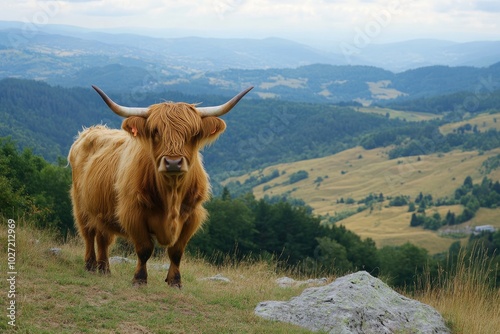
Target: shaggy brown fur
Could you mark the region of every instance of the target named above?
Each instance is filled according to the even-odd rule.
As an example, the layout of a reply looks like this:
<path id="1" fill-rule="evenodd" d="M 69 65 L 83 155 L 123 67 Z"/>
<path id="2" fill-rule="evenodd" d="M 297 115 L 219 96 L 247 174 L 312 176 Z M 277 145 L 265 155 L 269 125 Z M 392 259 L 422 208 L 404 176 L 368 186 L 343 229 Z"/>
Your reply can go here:
<path id="1" fill-rule="evenodd" d="M 210 186 L 199 152 L 203 146 L 215 140 L 226 128 L 224 121 L 217 117 L 201 117 L 193 105 L 182 103 L 163 103 L 150 106 L 147 117 L 134 116 L 124 119 L 121 130 L 113 130 L 103 126 L 95 126 L 82 131 L 72 146 L 68 158 L 73 170 L 73 182 L 71 193 L 75 220 L 86 246 L 85 261 L 87 270 L 109 273 L 108 249 L 117 234 L 133 241 L 139 259 L 133 280 L 134 285 L 147 283 L 146 263 L 154 250 L 153 235 L 160 245 L 166 246 L 171 262 L 166 281 L 170 286 L 182 287 L 179 266 L 186 244 L 206 219 L 207 213 L 202 205 L 209 197 Z M 181 173 L 163 173 L 158 170 L 165 157 L 182 157 L 185 171 Z M 97 243 L 97 256 L 94 247 Z"/>

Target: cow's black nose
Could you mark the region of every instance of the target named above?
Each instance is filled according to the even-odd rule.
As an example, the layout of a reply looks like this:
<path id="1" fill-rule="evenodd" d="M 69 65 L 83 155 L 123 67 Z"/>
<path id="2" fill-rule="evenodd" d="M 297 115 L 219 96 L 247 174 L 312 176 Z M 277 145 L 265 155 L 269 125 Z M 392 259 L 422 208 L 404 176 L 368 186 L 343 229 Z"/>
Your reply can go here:
<path id="1" fill-rule="evenodd" d="M 183 162 L 183 157 L 178 158 L 164 157 L 166 169 L 167 172 L 181 172 L 181 170 Z"/>

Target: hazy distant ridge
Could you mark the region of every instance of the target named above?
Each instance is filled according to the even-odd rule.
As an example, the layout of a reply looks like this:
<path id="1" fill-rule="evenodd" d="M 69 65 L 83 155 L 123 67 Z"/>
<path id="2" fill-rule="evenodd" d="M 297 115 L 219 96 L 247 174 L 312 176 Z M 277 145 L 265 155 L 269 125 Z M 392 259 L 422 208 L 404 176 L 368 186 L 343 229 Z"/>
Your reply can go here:
<path id="1" fill-rule="evenodd" d="M 6 48 L 12 47 L 12 40 L 25 40 L 23 48 L 32 49 L 39 45 L 75 49 L 88 52 L 97 47 L 103 55 L 108 55 L 114 51 L 128 57 L 138 56 L 168 66 L 185 66 L 199 70 L 221 70 L 229 67 L 249 69 L 279 67 L 294 67 L 316 63 L 323 63 L 337 65 L 370 65 L 397 72 L 419 67 L 435 65 L 462 66 L 474 66 L 481 67 L 490 65 L 500 60 L 500 41 L 482 41 L 463 43 L 439 40 L 413 40 L 395 43 L 381 44 L 370 43 L 363 47 L 354 47 L 358 52 L 351 55 L 340 45 L 351 45 L 350 41 L 326 42 L 322 45 L 314 47 L 292 41 L 279 38 L 253 39 L 225 39 L 192 37 L 178 38 L 161 38 L 138 35 L 101 32 L 69 26 L 47 25 L 36 31 L 28 31 L 24 23 L 0 21 L 0 42 Z M 44 42 L 42 36 L 52 40 Z M 12 37 L 6 39 L 6 34 Z M 17 39 L 11 36 L 20 36 Z"/>
<path id="2" fill-rule="evenodd" d="M 40 80 L 67 87 L 88 87 L 94 83 L 109 91 L 130 91 L 134 94 L 167 90 L 196 95 L 201 94 L 229 95 L 251 84 L 256 87 L 251 94 L 255 97 L 308 102 L 331 102 L 356 101 L 367 104 L 400 98 L 411 98 L 444 94 L 462 91 L 491 91 L 498 88 L 500 73 L 500 42 L 455 43 L 450 41 L 418 40 L 382 45 L 371 44 L 359 49 L 359 53 L 347 56 L 332 52 L 332 45 L 325 45 L 322 50 L 288 40 L 276 38 L 258 39 L 222 39 L 191 37 L 181 38 L 156 38 L 130 34 L 112 34 L 65 26 L 47 26 L 42 30 L 28 32 L 21 22 L 0 22 L 0 78 L 11 77 Z"/>

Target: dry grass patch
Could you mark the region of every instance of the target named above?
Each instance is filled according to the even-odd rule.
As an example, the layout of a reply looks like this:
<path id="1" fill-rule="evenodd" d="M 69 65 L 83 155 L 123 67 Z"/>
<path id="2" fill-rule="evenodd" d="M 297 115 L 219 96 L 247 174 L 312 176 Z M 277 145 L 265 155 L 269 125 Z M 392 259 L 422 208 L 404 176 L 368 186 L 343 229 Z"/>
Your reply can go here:
<path id="1" fill-rule="evenodd" d="M 259 88 L 264 89 L 269 89 L 278 86 L 285 86 L 291 88 L 297 89 L 306 87 L 308 79 L 306 78 L 286 78 L 281 75 L 276 75 L 278 76 L 274 76 L 267 78 L 272 81 L 266 82 L 262 82 L 259 86 Z"/>
<path id="2" fill-rule="evenodd" d="M 480 208 L 473 219 L 469 222 L 471 226 L 486 225 L 491 225 L 498 229 L 500 229 L 500 209 L 498 208 L 494 209 L 490 208 Z"/>
<path id="3" fill-rule="evenodd" d="M 448 250 L 451 244 L 459 239 L 455 239 L 442 237 L 436 232 L 418 227 L 410 227 L 411 214 L 408 210 L 408 206 L 400 207 L 391 207 L 387 208 L 380 206 L 372 211 L 366 210 L 343 220 L 340 223 L 363 238 L 372 238 L 376 243 L 378 247 L 397 245 L 402 245 L 407 242 L 426 249 L 432 254 L 444 252 Z M 439 212 L 443 218 L 449 210 L 457 214 L 461 213 L 462 209 L 460 206 L 443 206 L 433 210 L 427 210 L 427 214 L 431 215 L 435 212 Z M 467 239 L 466 237 L 461 240 L 465 243 Z"/>
<path id="4" fill-rule="evenodd" d="M 384 80 L 376 82 L 366 82 L 372 95 L 372 98 L 383 100 L 394 99 L 400 96 L 405 96 L 409 95 L 393 88 L 388 88 L 392 81 L 388 80 Z"/>
<path id="5" fill-rule="evenodd" d="M 443 116 L 439 115 L 421 112 L 407 111 L 401 111 L 387 108 L 371 107 L 362 107 L 357 109 L 358 111 L 368 113 L 373 113 L 385 116 L 388 114 L 390 118 L 396 118 L 403 119 L 409 122 L 418 121 L 425 121 L 440 118 Z"/>
<path id="6" fill-rule="evenodd" d="M 474 249 L 472 253 L 460 252 L 456 261 L 457 265 L 451 272 L 441 271 L 437 282 L 431 285 L 428 279 L 422 282 L 423 289 L 413 297 L 423 302 L 433 306 L 441 313 L 451 327 L 454 333 L 470 333 L 493 334 L 498 333 L 500 321 L 500 290 L 495 288 L 490 276 L 491 272 L 498 273 L 499 268 L 494 265 L 492 260 L 488 258 L 483 250 Z"/>
<path id="7" fill-rule="evenodd" d="M 314 209 L 314 213 L 324 215 L 343 211 L 352 207 L 337 203 L 338 199 L 350 197 L 357 201 L 362 199 L 371 193 L 378 194 L 382 192 L 384 196 L 409 195 L 414 199 L 419 193 L 430 194 L 435 198 L 449 196 L 453 196 L 455 190 L 462 185 L 464 180 L 467 175 L 471 176 L 475 183 L 480 182 L 484 176 L 480 170 L 482 164 L 487 158 L 500 154 L 500 148 L 480 154 L 475 151 L 466 152 L 454 151 L 444 154 L 437 154 L 407 157 L 389 160 L 386 153 L 387 148 L 380 148 L 367 151 L 359 146 L 328 157 L 275 165 L 235 178 L 230 178 L 224 182 L 239 181 L 243 183 L 251 176 L 256 176 L 260 174 L 267 175 L 276 170 L 280 171 L 280 176 L 254 188 L 253 192 L 257 198 L 261 198 L 265 195 L 273 196 L 288 193 L 293 197 L 302 199 Z M 290 175 L 301 170 L 308 172 L 308 178 L 292 184 L 288 183 Z M 493 173 L 488 176 L 496 181 L 500 174 Z M 317 183 L 318 178 L 323 179 Z"/>

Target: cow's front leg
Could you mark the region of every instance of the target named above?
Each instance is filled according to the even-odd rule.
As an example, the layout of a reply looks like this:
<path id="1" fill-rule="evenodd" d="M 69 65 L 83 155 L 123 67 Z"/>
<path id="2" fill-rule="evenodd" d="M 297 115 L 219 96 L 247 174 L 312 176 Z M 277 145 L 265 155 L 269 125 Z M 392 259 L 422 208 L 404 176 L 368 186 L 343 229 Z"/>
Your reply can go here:
<path id="1" fill-rule="evenodd" d="M 173 246 L 167 249 L 170 261 L 170 267 L 165 281 L 171 286 L 181 288 L 182 286 L 180 270 L 180 263 L 186 246 L 188 242 L 204 221 L 207 214 L 205 209 L 200 205 L 183 224 L 181 232 L 177 241 Z"/>
<path id="2" fill-rule="evenodd" d="M 168 253 L 170 260 L 170 265 L 166 280 L 165 281 L 169 285 L 173 287 L 181 288 L 182 287 L 180 271 L 179 269 L 182 256 L 184 252 L 185 244 L 183 248 L 178 242 L 172 247 L 168 249 Z"/>
<path id="3" fill-rule="evenodd" d="M 146 264 L 148 260 L 151 256 L 153 252 L 154 248 L 154 244 L 150 236 L 146 235 L 148 236 L 139 240 L 138 239 L 134 240 L 136 252 L 138 256 L 138 260 L 132 283 L 135 285 L 142 285 L 147 284 L 147 269 Z"/>

